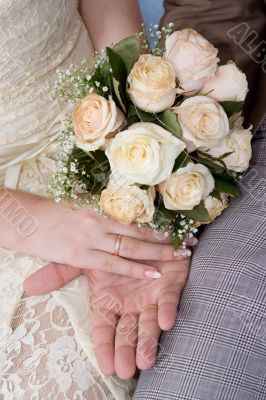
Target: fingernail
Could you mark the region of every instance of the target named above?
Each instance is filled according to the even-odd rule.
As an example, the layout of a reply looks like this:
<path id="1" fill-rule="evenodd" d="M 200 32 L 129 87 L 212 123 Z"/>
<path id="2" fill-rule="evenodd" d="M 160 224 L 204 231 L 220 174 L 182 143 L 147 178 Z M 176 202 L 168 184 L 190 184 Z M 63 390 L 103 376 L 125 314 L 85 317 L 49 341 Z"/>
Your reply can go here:
<path id="1" fill-rule="evenodd" d="M 195 237 L 191 238 L 188 240 L 188 241 L 191 246 L 196 246 L 198 243 L 198 239 Z"/>
<path id="2" fill-rule="evenodd" d="M 146 276 L 148 278 L 155 279 L 159 279 L 161 276 L 160 272 L 152 270 L 147 270 L 144 272 L 144 276 Z"/>
<path id="3" fill-rule="evenodd" d="M 190 257 L 192 253 L 191 252 L 189 249 L 176 249 L 178 250 L 174 251 L 174 257 Z"/>

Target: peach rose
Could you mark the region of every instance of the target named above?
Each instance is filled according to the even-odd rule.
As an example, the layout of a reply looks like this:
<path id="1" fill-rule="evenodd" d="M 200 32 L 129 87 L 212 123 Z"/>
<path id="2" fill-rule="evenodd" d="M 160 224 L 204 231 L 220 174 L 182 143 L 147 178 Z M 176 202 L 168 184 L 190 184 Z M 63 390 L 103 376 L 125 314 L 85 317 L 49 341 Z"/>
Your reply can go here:
<path id="1" fill-rule="evenodd" d="M 230 61 L 226 65 L 220 66 L 217 70 L 214 76 L 209 79 L 205 84 L 201 90 L 201 93 L 206 94 L 210 97 L 217 101 L 244 101 L 246 97 L 248 90 L 248 84 L 247 79 L 245 74 L 240 71 L 234 62 Z"/>
<path id="2" fill-rule="evenodd" d="M 154 205 L 152 188 L 147 191 L 139 188 L 138 186 L 133 185 L 123 187 L 119 186 L 116 188 L 113 186 L 102 191 L 100 199 L 100 207 L 106 214 L 122 224 L 128 225 L 134 222 L 139 223 L 147 223 L 152 221 L 155 210 Z"/>
<path id="3" fill-rule="evenodd" d="M 177 114 L 181 129 L 183 140 L 187 143 L 189 152 L 193 151 L 198 148 L 209 148 L 214 146 L 229 133 L 229 121 L 227 116 L 221 105 L 220 105 L 212 99 L 206 96 L 195 96 L 189 98 L 182 102 L 180 106 L 173 108 L 173 111 Z"/>
<path id="4" fill-rule="evenodd" d="M 191 210 L 209 195 L 214 190 L 214 180 L 208 168 L 200 164 L 189 163 L 186 167 L 180 168 L 169 177 L 166 181 L 159 185 L 159 189 L 163 196 L 164 204 L 167 209 L 172 210 Z"/>
<path id="5" fill-rule="evenodd" d="M 177 31 L 171 34 L 166 40 L 166 47 L 165 58 L 170 61 L 174 68 L 181 87 L 178 91 L 180 93 L 197 91 L 201 89 L 207 80 L 209 78 L 214 75 L 217 68 L 217 63 L 219 60 L 217 57 L 218 50 L 201 35 L 192 29 L 182 29 L 184 30 Z"/>
<path id="6" fill-rule="evenodd" d="M 245 129 L 236 127 L 231 130 L 229 135 L 226 137 L 214 147 L 206 151 L 211 155 L 217 158 L 226 153 L 233 152 L 222 160 L 226 165 L 228 169 L 238 172 L 243 172 L 249 167 L 249 163 L 252 155 L 252 150 L 251 143 L 252 137 L 251 128 Z"/>
<path id="7" fill-rule="evenodd" d="M 134 65 L 129 75 L 128 80 L 129 85 L 128 92 L 134 104 L 140 109 L 151 113 L 155 113 L 163 111 L 170 107 L 175 103 L 176 91 L 175 73 L 170 63 L 161 57 L 154 56 L 149 54 L 145 54 L 140 56 L 139 60 Z"/>
<path id="8" fill-rule="evenodd" d="M 73 120 L 74 132 L 76 136 L 76 146 L 87 152 L 94 151 L 105 145 L 107 136 L 114 133 L 125 124 L 125 118 L 121 110 L 116 105 L 111 96 L 110 95 L 109 100 L 95 93 L 91 93 L 84 98 L 75 106 L 73 114 Z"/>

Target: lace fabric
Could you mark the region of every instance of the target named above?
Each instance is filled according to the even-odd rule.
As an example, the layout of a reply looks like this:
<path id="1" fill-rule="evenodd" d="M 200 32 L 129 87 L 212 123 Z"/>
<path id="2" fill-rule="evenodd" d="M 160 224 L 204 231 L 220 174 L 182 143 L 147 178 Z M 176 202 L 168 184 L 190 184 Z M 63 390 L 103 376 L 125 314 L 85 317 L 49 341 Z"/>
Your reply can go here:
<path id="1" fill-rule="evenodd" d="M 104 379 L 97 370 L 77 341 L 66 311 L 51 294 L 32 298 L 25 297 L 19 303 L 12 322 L 12 332 L 6 349 L 7 361 L 3 370 L 3 380 L 2 385 L 3 399 L 23 399 L 32 400 L 51 399 L 60 400 L 73 399 L 80 400 L 84 399 L 91 400 L 112 400 L 113 396 Z"/>
<path id="2" fill-rule="evenodd" d="M 23 280 L 39 268 L 45 265 L 47 261 L 0 248 L 0 369 L 2 376 L 0 380 L 0 400 L 75 399 L 127 400 L 131 398 L 132 382 L 123 382 L 116 378 L 104 376 L 98 367 L 91 338 L 91 312 L 89 304 L 89 289 L 86 277 L 79 277 L 65 287 L 46 296 L 32 297 L 23 297 Z M 43 147 L 41 140 L 54 140 L 61 127 L 60 117 L 66 108 L 64 103 L 51 97 L 49 85 L 54 79 L 57 68 L 65 68 L 71 64 L 79 64 L 85 58 L 92 64 L 92 47 L 86 30 L 77 9 L 77 0 L 0 0 L 0 186 L 4 186 L 7 168 L 19 165 L 17 171 L 18 175 L 13 181 L 17 189 L 45 196 L 47 195 L 47 181 L 54 169 L 54 162 L 47 150 L 39 151 Z M 28 151 L 29 142 L 32 146 Z"/>

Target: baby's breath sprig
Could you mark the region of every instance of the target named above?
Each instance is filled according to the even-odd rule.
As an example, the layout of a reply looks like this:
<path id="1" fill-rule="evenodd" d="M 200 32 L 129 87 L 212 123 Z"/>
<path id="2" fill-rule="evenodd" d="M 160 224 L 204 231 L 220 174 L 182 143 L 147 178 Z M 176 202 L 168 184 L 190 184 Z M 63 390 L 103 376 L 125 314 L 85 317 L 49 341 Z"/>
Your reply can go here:
<path id="1" fill-rule="evenodd" d="M 111 79 L 111 72 L 109 62 L 104 50 L 101 53 L 95 52 L 94 57 L 94 70 L 93 72 L 87 61 L 83 59 L 81 66 L 77 67 L 72 64 L 65 71 L 61 70 L 57 70 L 57 75 L 58 77 L 54 84 L 53 91 L 55 95 L 75 103 L 89 94 L 94 92 L 102 96 L 107 97 L 112 92 Z"/>
<path id="2" fill-rule="evenodd" d="M 153 49 L 153 54 L 157 56 L 163 56 L 163 55 L 165 52 L 165 45 L 166 39 L 170 36 L 173 31 L 174 25 L 173 23 L 169 23 L 166 27 L 162 27 L 161 30 L 157 30 L 156 32 L 157 40 Z"/>
<path id="3" fill-rule="evenodd" d="M 64 71 L 59 69 L 56 71 L 58 77 L 54 85 L 54 91 L 55 95 L 65 99 L 70 100 L 75 103 L 88 94 L 92 87 L 91 82 L 91 72 L 88 64 L 86 60 L 83 60 L 80 67 L 77 67 L 72 64 Z"/>
<path id="4" fill-rule="evenodd" d="M 156 56 L 163 56 L 163 55 L 165 51 L 165 42 L 167 38 L 173 31 L 174 24 L 172 23 L 171 23 L 165 27 L 162 27 L 160 30 L 158 24 L 152 25 L 150 25 L 150 27 L 146 29 L 143 23 L 142 26 L 142 30 L 138 35 L 138 36 L 141 40 L 145 51 Z"/>

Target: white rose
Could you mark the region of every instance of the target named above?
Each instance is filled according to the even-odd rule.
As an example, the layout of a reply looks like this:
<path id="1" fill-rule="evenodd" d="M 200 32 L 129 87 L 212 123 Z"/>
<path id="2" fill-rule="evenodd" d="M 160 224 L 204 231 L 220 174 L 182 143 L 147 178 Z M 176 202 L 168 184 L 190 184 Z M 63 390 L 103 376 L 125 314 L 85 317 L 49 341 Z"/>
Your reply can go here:
<path id="1" fill-rule="evenodd" d="M 87 152 L 94 151 L 105 145 L 107 136 L 114 133 L 125 124 L 125 118 L 121 110 L 117 108 L 115 103 L 110 95 L 109 100 L 108 100 L 101 96 L 94 93 L 91 93 L 84 98 L 75 106 L 73 114 L 73 124 L 76 137 L 76 146 Z"/>
<path id="2" fill-rule="evenodd" d="M 174 70 L 170 63 L 162 58 L 152 55 L 146 54 L 140 56 L 139 60 L 134 65 L 128 77 L 128 83 L 129 85 L 128 92 L 134 104 L 140 109 L 151 113 L 155 113 L 163 111 L 170 107 L 174 104 L 176 95 L 176 79 Z"/>
<path id="3" fill-rule="evenodd" d="M 244 101 L 246 97 L 248 90 L 248 83 L 246 77 L 246 75 L 239 70 L 235 63 L 231 61 L 224 65 L 219 67 L 216 72 L 214 76 L 208 80 L 201 90 L 201 93 L 206 94 L 210 97 L 217 101 Z"/>
<path id="4" fill-rule="evenodd" d="M 153 189 L 151 188 L 147 191 L 141 189 L 135 185 L 131 186 L 117 187 L 113 185 L 102 191 L 100 201 L 101 210 L 122 224 L 128 225 L 134 222 L 139 223 L 148 223 L 152 221 L 155 210 L 153 199 Z"/>
<path id="5" fill-rule="evenodd" d="M 249 167 L 249 163 L 252 155 L 252 148 L 251 146 L 252 134 L 250 130 L 252 128 L 246 129 L 236 127 L 231 131 L 229 135 L 220 142 L 219 142 L 217 146 L 207 150 L 207 152 L 214 157 L 217 158 L 226 153 L 233 152 L 222 160 L 226 165 L 228 169 L 238 172 L 243 172 Z"/>
<path id="6" fill-rule="evenodd" d="M 198 148 L 204 147 L 208 148 L 214 146 L 229 133 L 229 121 L 227 116 L 221 105 L 220 105 L 212 99 L 206 96 L 194 96 L 183 101 L 180 106 L 173 108 L 173 111 L 178 115 L 178 119 L 181 127 L 183 140 L 187 143 L 189 152 L 193 151 Z"/>
<path id="7" fill-rule="evenodd" d="M 222 214 L 222 213 L 228 206 L 229 205 L 228 198 L 224 193 L 220 193 L 221 199 L 222 200 L 218 200 L 217 198 L 210 196 L 207 197 L 204 202 L 206 208 L 209 214 L 210 219 L 209 223 L 213 222 L 216 218 Z"/>
<path id="8" fill-rule="evenodd" d="M 217 217 L 221 215 L 224 210 L 228 207 L 229 203 L 228 197 L 224 193 L 220 193 L 221 201 L 214 197 L 210 196 L 209 196 L 204 200 L 204 204 L 208 212 L 210 218 L 208 222 L 197 222 L 199 221 L 194 222 L 193 226 L 195 227 L 199 227 L 199 226 L 212 223 Z"/>
<path id="9" fill-rule="evenodd" d="M 111 170 L 115 175 L 122 176 L 132 184 L 137 183 L 147 185 L 155 185 L 163 181 L 171 174 L 175 160 L 181 152 L 185 149 L 186 145 L 180 140 L 164 129 L 157 125 L 152 123 L 140 123 L 132 124 L 129 129 L 117 134 L 115 138 L 111 140 L 106 150 L 106 154 L 109 160 L 111 166 Z"/>
<path id="10" fill-rule="evenodd" d="M 184 30 L 177 31 L 171 34 L 166 40 L 166 49 L 165 58 L 170 61 L 175 69 L 176 75 L 179 81 L 181 88 L 182 89 L 177 91 L 180 93 L 200 90 L 209 77 L 213 76 L 216 70 L 219 59 L 217 57 L 218 50 L 201 35 L 192 29 L 182 29 Z"/>
<path id="11" fill-rule="evenodd" d="M 159 189 L 163 197 L 165 207 L 170 210 L 191 210 L 209 195 L 214 190 L 214 180 L 211 173 L 204 165 L 190 163 L 185 167 L 179 169 L 170 176 L 166 181 L 159 185 Z"/>

